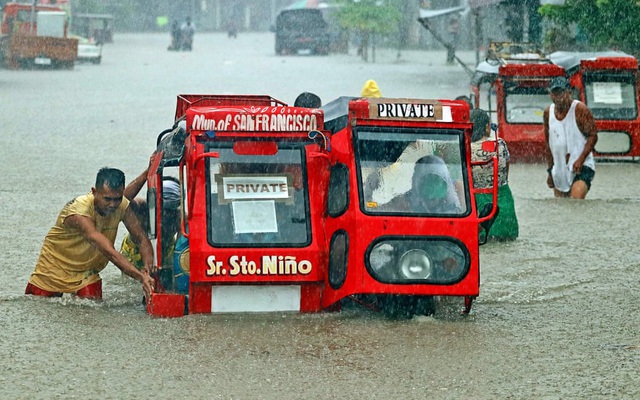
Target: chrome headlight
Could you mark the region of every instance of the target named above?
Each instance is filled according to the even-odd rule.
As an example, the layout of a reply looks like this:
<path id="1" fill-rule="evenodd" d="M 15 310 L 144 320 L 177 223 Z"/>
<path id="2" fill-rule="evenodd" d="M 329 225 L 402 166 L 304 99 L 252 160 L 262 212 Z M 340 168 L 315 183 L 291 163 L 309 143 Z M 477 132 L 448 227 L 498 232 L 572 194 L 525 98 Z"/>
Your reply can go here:
<path id="1" fill-rule="evenodd" d="M 413 249 L 406 252 L 400 257 L 398 269 L 400 274 L 403 278 L 411 280 L 416 279 L 428 279 L 432 271 L 432 264 L 428 254 L 424 251 L 419 249 Z"/>

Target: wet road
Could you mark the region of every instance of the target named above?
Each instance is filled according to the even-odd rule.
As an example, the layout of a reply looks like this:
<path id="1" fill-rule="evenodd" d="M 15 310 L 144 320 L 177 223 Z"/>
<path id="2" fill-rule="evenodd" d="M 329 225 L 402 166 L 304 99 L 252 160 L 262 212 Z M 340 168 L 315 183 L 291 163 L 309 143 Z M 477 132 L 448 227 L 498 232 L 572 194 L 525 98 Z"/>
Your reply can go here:
<path id="1" fill-rule="evenodd" d="M 275 57 L 271 34 L 244 34 L 234 41 L 221 34 L 196 35 L 193 53 L 167 52 L 168 35 L 119 35 L 104 49 L 103 65 L 78 65 L 74 71 L 0 71 L 1 170 L 0 279 L 0 399 L 60 398 L 141 399 L 197 398 L 244 399 L 302 399 L 307 398 L 366 399 L 640 399 L 640 323 L 639 256 L 640 164 L 598 164 L 592 191 L 584 202 L 554 199 L 546 186 L 544 165 L 512 165 L 510 180 L 520 224 L 521 237 L 513 243 L 491 243 L 481 248 L 482 291 L 469 317 L 458 316 L 461 299 L 440 302 L 437 316 L 397 322 L 355 307 L 336 314 L 302 315 L 292 314 L 215 316 L 195 315 L 169 320 L 148 318 L 140 304 L 140 287 L 111 266 L 103 273 L 105 302 L 97 303 L 72 299 L 31 299 L 22 295 L 45 235 L 65 201 L 90 189 L 98 169 L 107 165 L 122 168 L 130 180 L 145 167 L 159 132 L 171 125 L 177 93 L 268 94 L 291 104 L 300 91 L 314 91 L 326 102 L 340 95 L 358 95 L 365 80 L 375 79 L 386 97 L 452 98 L 467 92 L 468 79 L 461 68 L 444 66 L 445 53 L 405 52 L 399 61 L 395 51 L 378 51 L 376 63 L 364 63 L 354 55 L 323 57 Z M 473 64 L 473 54 L 462 54 L 462 58 Z"/>

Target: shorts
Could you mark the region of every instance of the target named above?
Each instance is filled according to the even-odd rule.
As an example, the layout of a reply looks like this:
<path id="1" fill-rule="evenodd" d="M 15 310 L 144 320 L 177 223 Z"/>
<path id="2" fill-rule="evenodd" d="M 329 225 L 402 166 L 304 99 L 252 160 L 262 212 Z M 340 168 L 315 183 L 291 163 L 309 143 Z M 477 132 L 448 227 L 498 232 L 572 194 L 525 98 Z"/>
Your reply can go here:
<path id="1" fill-rule="evenodd" d="M 83 288 L 74 293 L 79 297 L 89 299 L 102 300 L 102 285 L 101 281 L 98 281 Z M 42 289 L 30 283 L 28 283 L 24 294 L 33 295 L 47 297 L 60 297 L 64 294 L 60 292 L 53 292 Z"/>
<path id="2" fill-rule="evenodd" d="M 573 184 L 574 183 L 578 181 L 583 181 L 586 185 L 589 190 L 591 187 L 591 183 L 593 179 L 595 174 L 594 170 L 584 165 L 581 169 L 580 173 L 575 176 L 573 180 Z"/>

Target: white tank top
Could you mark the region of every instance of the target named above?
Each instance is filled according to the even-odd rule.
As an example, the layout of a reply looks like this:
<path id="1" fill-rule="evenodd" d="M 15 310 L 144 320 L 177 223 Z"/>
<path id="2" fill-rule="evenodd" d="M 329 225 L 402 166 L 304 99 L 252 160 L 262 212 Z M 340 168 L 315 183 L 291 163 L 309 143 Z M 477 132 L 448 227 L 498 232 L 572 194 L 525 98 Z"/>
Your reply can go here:
<path id="1" fill-rule="evenodd" d="M 575 111 L 577 104 L 580 102 L 574 99 L 567 114 L 562 120 L 558 120 L 555 115 L 555 104 L 551 105 L 549 111 L 549 145 L 554 163 L 552 171 L 552 176 L 555 187 L 560 191 L 565 192 L 569 192 L 575 176 L 573 172 L 573 164 L 581 154 L 586 144 L 586 138 L 579 129 L 576 122 Z M 583 165 L 595 170 L 594 154 L 590 153 L 585 160 Z M 567 153 L 569 156 L 568 163 L 566 157 Z"/>

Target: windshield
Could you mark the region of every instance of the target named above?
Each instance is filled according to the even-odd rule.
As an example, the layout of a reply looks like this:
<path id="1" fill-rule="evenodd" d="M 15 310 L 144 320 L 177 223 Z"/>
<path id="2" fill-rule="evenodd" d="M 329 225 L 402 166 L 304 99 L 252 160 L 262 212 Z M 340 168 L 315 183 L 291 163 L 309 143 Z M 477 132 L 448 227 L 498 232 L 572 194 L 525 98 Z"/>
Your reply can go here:
<path id="1" fill-rule="evenodd" d="M 209 145 L 206 151 L 217 151 L 221 156 L 217 159 L 208 159 L 208 185 L 210 194 L 208 208 L 208 234 L 211 244 L 225 246 L 254 246 L 258 247 L 287 246 L 302 246 L 308 244 L 310 240 L 304 172 L 302 148 L 279 148 L 275 155 L 236 155 L 232 148 Z"/>
<path id="2" fill-rule="evenodd" d="M 609 73 L 585 73 L 583 80 L 585 91 L 586 103 L 593 114 L 595 119 L 626 120 L 635 119 L 638 115 L 637 113 L 635 79 L 633 73 L 617 73 L 613 74 Z"/>
<path id="3" fill-rule="evenodd" d="M 368 129 L 356 131 L 358 169 L 360 189 L 364 200 L 361 206 L 364 212 L 370 214 L 393 214 L 444 215 L 455 216 L 465 214 L 468 209 L 468 188 L 466 184 L 466 166 L 462 151 L 463 139 L 463 132 L 456 130 L 401 130 Z"/>
<path id="4" fill-rule="evenodd" d="M 508 123 L 516 124 L 520 123 L 525 124 L 542 124 L 544 111 L 547 106 L 551 103 L 550 97 L 547 88 L 539 87 L 532 87 L 514 86 L 512 87 L 505 87 L 505 107 L 506 113 L 505 118 Z"/>

